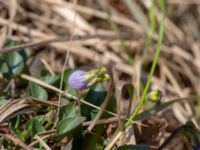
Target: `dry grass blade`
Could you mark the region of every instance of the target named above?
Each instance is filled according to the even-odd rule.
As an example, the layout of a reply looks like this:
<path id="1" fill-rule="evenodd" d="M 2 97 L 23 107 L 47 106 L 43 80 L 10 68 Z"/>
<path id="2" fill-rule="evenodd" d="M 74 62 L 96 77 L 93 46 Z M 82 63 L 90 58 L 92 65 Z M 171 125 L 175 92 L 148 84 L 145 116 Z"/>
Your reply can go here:
<path id="1" fill-rule="evenodd" d="M 66 37 L 58 37 L 48 38 L 44 38 L 44 39 L 33 42 L 23 44 L 14 46 L 13 47 L 3 48 L 0 49 L 0 53 L 6 53 L 14 51 L 19 51 L 20 49 L 27 48 L 32 48 L 40 46 L 42 46 L 53 43 L 62 42 L 70 42 L 70 37 L 68 36 L 64 36 Z M 86 36 L 77 36 L 77 37 L 75 36 L 72 42 L 81 41 L 93 39 L 111 40 L 116 40 L 120 39 L 116 36 L 97 35 L 90 35 Z M 121 36 L 126 39 L 130 39 L 130 41 L 132 36 L 128 36 L 124 35 L 126 36 Z M 48 36 L 47 34 L 46 36 Z"/>
<path id="2" fill-rule="evenodd" d="M 1 109 L 0 119 L 0 123 L 1 123 L 11 115 L 17 112 L 18 111 L 29 107 L 29 104 L 26 103 L 26 99 L 22 99 L 24 100 L 16 100 L 14 103 L 9 101 L 9 103 L 8 101 L 5 105 L 1 106 L 0 111 Z"/>
<path id="3" fill-rule="evenodd" d="M 51 148 L 42 140 L 44 139 L 42 139 L 37 135 L 35 135 L 35 139 L 47 150 L 51 150 Z"/>
<path id="4" fill-rule="evenodd" d="M 88 14 L 89 15 L 93 15 L 100 18 L 105 19 L 107 20 L 109 16 L 108 15 L 106 12 L 99 11 L 91 8 L 79 5 L 74 5 L 73 3 L 67 2 L 61 1 L 63 2 L 57 2 L 49 0 L 44 0 L 47 2 L 53 4 L 61 5 L 67 7 L 74 9 L 82 13 Z M 138 24 L 129 19 L 115 15 L 111 15 L 111 20 L 119 24 L 130 27 L 131 28 L 132 28 L 138 32 L 142 32 L 142 30 Z"/>
<path id="5" fill-rule="evenodd" d="M 58 106 L 57 101 L 56 103 L 53 101 L 45 101 L 39 100 L 35 98 L 29 97 L 25 97 L 27 98 L 15 100 L 9 101 L 4 104 L 0 107 L 0 123 L 4 122 L 4 121 L 9 119 L 13 117 L 18 115 L 19 114 L 23 114 L 27 112 L 32 111 L 32 109 L 30 108 L 36 107 L 38 105 L 43 105 L 45 106 L 57 108 Z"/>
<path id="6" fill-rule="evenodd" d="M 111 140 L 107 146 L 106 146 L 105 150 L 110 150 L 113 146 L 123 133 L 123 131 L 118 131 L 115 136 L 114 135 L 112 140 L 111 138 Z"/>
<path id="7" fill-rule="evenodd" d="M 54 72 L 48 64 L 44 59 L 41 59 L 41 61 L 44 65 L 45 67 L 49 72 L 52 76 L 55 76 L 55 73 Z"/>
<path id="8" fill-rule="evenodd" d="M 80 16 L 75 12 L 72 10 L 66 7 L 54 6 L 53 9 L 54 11 L 62 16 L 72 24 L 75 26 L 73 27 L 76 27 L 80 29 L 88 32 L 92 34 L 93 32 L 94 34 L 94 28 L 88 23 Z M 74 18 L 76 18 L 75 20 L 74 22 Z"/>
<path id="9" fill-rule="evenodd" d="M 11 141 L 16 145 L 20 146 L 22 149 L 27 150 L 31 150 L 33 149 L 29 147 L 16 137 L 15 137 L 12 135 L 8 134 L 4 134 L 0 133 L 0 137 L 7 139 L 5 140 L 10 140 Z"/>
<path id="10" fill-rule="evenodd" d="M 99 119 L 96 123 L 96 125 L 101 124 L 107 124 L 115 122 L 118 122 L 119 118 L 119 117 L 111 117 L 113 118 L 103 119 Z M 95 121 L 86 121 L 88 122 L 84 122 L 83 125 L 84 126 L 88 126 L 93 122 Z M 120 119 L 125 120 L 126 119 L 125 115 L 123 118 L 123 116 L 121 117 L 120 118 Z"/>

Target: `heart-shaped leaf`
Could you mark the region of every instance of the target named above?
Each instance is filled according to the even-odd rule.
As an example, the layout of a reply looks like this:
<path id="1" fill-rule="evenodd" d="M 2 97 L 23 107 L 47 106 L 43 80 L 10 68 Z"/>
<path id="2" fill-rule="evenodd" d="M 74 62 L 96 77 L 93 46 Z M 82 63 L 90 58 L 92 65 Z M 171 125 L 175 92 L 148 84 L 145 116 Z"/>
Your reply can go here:
<path id="1" fill-rule="evenodd" d="M 89 91 L 86 95 L 84 99 L 89 102 L 97 106 L 100 106 L 104 100 L 106 95 L 105 89 L 104 88 L 102 84 L 100 83 L 98 84 L 97 84 L 91 87 Z M 82 116 L 86 116 L 84 117 L 89 118 L 92 116 L 90 116 L 92 111 L 94 108 L 92 108 L 84 104 L 81 107 L 81 112 Z"/>
<path id="2" fill-rule="evenodd" d="M 76 116 L 76 112 L 72 103 L 68 103 L 70 104 L 61 107 L 59 113 L 59 120 L 63 120 L 64 118 L 71 117 L 75 117 Z"/>
<path id="3" fill-rule="evenodd" d="M 56 135 L 58 139 L 65 137 L 63 136 L 68 136 L 68 138 L 72 137 L 72 135 L 76 133 L 76 128 L 77 130 L 79 126 L 80 128 L 80 126 L 85 119 L 86 118 L 79 116 L 75 116 L 77 117 L 68 117 L 60 121 L 56 129 Z"/>
<path id="4" fill-rule="evenodd" d="M 51 85 L 55 83 L 57 80 L 58 82 L 59 76 L 55 76 L 47 75 L 43 77 L 41 77 L 41 80 L 48 84 L 52 84 Z"/>
<path id="5" fill-rule="evenodd" d="M 47 100 L 48 99 L 48 95 L 46 90 L 40 86 L 35 83 L 30 82 L 28 86 L 28 95 L 39 99 L 42 100 Z"/>
<path id="6" fill-rule="evenodd" d="M 6 74 L 8 77 L 9 78 L 13 77 L 11 76 L 15 76 L 19 74 L 20 74 L 24 67 L 24 62 L 22 56 L 17 52 L 10 52 L 12 53 L 8 53 L 4 54 L 4 60 L 7 65 L 8 69 L 9 69 L 7 73 L 6 71 Z"/>
<path id="7" fill-rule="evenodd" d="M 34 135 L 40 132 L 46 131 L 45 130 L 45 129 L 40 123 L 37 119 L 33 118 L 35 119 L 32 119 L 32 128 L 31 133 L 32 137 L 36 136 Z"/>

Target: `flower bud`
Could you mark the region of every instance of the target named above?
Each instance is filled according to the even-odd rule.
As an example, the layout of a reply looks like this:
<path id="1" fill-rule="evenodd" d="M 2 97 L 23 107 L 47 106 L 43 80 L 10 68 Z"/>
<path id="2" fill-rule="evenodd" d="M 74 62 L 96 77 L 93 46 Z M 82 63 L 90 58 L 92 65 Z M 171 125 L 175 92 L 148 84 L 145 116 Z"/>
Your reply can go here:
<path id="1" fill-rule="evenodd" d="M 77 70 L 75 71 L 70 75 L 68 79 L 68 83 L 72 88 L 80 90 L 78 89 L 81 89 L 87 88 L 87 81 L 86 81 L 84 76 L 86 72 L 82 70 Z"/>
<path id="2" fill-rule="evenodd" d="M 102 81 L 109 80 L 109 76 L 106 72 L 106 68 L 104 67 L 100 67 L 96 69 L 94 69 L 92 70 L 87 72 L 82 70 L 77 70 L 72 73 L 69 77 L 68 80 L 68 84 L 73 88 L 78 90 L 88 88 L 88 87 L 93 85 L 94 84 L 98 83 Z"/>

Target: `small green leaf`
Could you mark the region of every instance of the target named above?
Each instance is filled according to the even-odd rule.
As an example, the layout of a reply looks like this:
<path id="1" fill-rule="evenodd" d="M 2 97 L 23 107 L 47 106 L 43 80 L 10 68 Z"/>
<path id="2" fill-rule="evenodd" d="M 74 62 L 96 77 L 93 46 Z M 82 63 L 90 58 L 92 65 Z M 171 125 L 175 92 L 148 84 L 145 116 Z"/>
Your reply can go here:
<path id="1" fill-rule="evenodd" d="M 65 136 L 68 136 L 69 138 L 74 134 L 76 130 L 82 123 L 85 119 L 86 118 L 79 116 L 75 116 L 77 117 L 69 117 L 64 119 L 60 121 L 56 129 L 56 134 L 57 138 L 61 138 Z"/>
<path id="2" fill-rule="evenodd" d="M 76 116 L 76 112 L 72 103 L 68 103 L 70 104 L 61 107 L 60 109 L 59 116 L 59 120 L 62 120 L 67 117 L 75 117 Z"/>
<path id="3" fill-rule="evenodd" d="M 4 61 L 5 60 L 0 59 L 0 71 L 1 73 L 5 73 L 9 71 L 9 69 L 7 65 Z"/>
<path id="4" fill-rule="evenodd" d="M 91 120 L 95 119 L 96 116 L 99 111 L 99 110 L 96 109 L 92 109 L 90 113 L 91 119 Z"/>
<path id="5" fill-rule="evenodd" d="M 125 145 L 118 147 L 117 150 L 150 150 L 150 147 L 146 145 Z"/>
<path id="6" fill-rule="evenodd" d="M 23 132 L 22 132 L 18 129 L 14 129 L 15 134 L 19 137 L 18 138 L 24 142 L 25 140 L 25 136 L 24 136 Z"/>
<path id="7" fill-rule="evenodd" d="M 41 77 L 41 80 L 48 84 L 52 84 L 51 85 L 55 83 L 57 80 L 58 82 L 59 76 L 55 76 L 47 75 L 48 76 Z"/>
<path id="8" fill-rule="evenodd" d="M 35 83 L 30 82 L 28 86 L 28 96 L 31 96 L 37 98 L 41 100 L 47 100 L 48 98 L 48 96 L 47 91 L 40 86 Z"/>
<path id="9" fill-rule="evenodd" d="M 32 129 L 31 131 L 32 139 L 35 135 L 36 134 L 40 132 L 44 132 L 45 130 L 45 129 L 40 123 L 37 119 L 33 118 L 35 119 L 32 119 Z"/>
<path id="10" fill-rule="evenodd" d="M 146 98 L 148 100 L 155 102 L 160 99 L 162 94 L 160 90 L 155 90 L 149 93 L 148 94 Z"/>
<path id="11" fill-rule="evenodd" d="M 5 98 L 4 97 L 0 97 L 0 106 L 7 102 Z"/>
<path id="12" fill-rule="evenodd" d="M 27 48 L 23 49 L 19 50 L 21 51 L 15 52 L 16 51 L 12 52 L 6 53 L 2 55 L 0 55 L 0 72 L 2 72 L 4 76 L 8 79 L 12 78 L 18 75 L 22 72 L 30 54 L 29 49 L 25 49 Z M 4 47 L 7 47 L 14 46 L 20 43 L 20 42 L 13 40 L 7 39 L 5 45 L 4 43 Z"/>
<path id="13" fill-rule="evenodd" d="M 30 118 L 24 125 L 23 135 L 27 138 L 31 136 L 32 125 L 32 121 Z"/>
<path id="14" fill-rule="evenodd" d="M 42 121 L 46 120 L 46 116 L 44 115 L 38 115 L 33 118 L 39 121 L 40 122 L 44 122 Z"/>
<path id="15" fill-rule="evenodd" d="M 7 65 L 9 69 L 7 73 L 7 74 L 9 78 L 13 76 L 15 76 L 21 73 L 24 67 L 24 63 L 23 59 L 19 53 L 17 52 L 12 52 L 4 54 L 4 60 Z"/>

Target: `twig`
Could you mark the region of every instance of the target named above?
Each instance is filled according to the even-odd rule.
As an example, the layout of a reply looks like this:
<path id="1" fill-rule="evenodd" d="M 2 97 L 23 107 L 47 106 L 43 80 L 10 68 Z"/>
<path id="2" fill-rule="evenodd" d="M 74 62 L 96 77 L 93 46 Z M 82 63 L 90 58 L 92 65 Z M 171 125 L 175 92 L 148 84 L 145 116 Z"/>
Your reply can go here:
<path id="1" fill-rule="evenodd" d="M 49 65 L 46 61 L 47 60 L 41 59 L 42 64 L 43 63 L 45 67 L 49 72 L 52 76 L 55 76 L 55 74 Z"/>
<path id="2" fill-rule="evenodd" d="M 42 138 L 41 138 L 37 135 L 35 135 L 35 139 L 39 141 L 40 145 L 41 143 L 43 147 L 47 150 L 51 150 L 51 148 L 44 142 Z"/>
<path id="3" fill-rule="evenodd" d="M 39 138 L 43 140 L 53 136 L 55 135 L 55 130 L 52 130 L 54 131 L 50 133 Z M 36 140 L 34 141 L 27 146 L 31 147 L 35 145 L 40 141 Z M 42 132 L 41 132 L 39 133 L 37 134 L 40 135 L 41 135 Z"/>
<path id="4" fill-rule="evenodd" d="M 124 132 L 122 131 L 118 131 L 117 133 L 109 143 L 106 147 L 105 150 L 110 150 L 112 147 L 116 142 L 122 134 Z"/>
<path id="5" fill-rule="evenodd" d="M 96 124 L 107 124 L 115 122 L 118 122 L 118 118 L 120 117 L 114 117 L 106 119 L 101 119 L 96 122 Z M 88 126 L 94 121 L 86 121 L 88 122 L 84 122 L 83 125 L 84 126 Z M 119 118 L 123 119 L 127 119 L 126 118 L 125 116 L 123 116 Z"/>
<path id="6" fill-rule="evenodd" d="M 113 84 L 111 80 L 111 85 L 108 92 L 106 97 L 103 103 L 100 108 L 100 109 L 95 118 L 91 123 L 87 129 L 85 130 L 84 134 L 89 133 L 87 132 L 91 132 L 91 131 L 95 126 L 95 125 L 100 118 L 104 111 L 109 101 L 112 94 L 113 88 Z"/>
<path id="7" fill-rule="evenodd" d="M 71 44 L 72 44 L 72 41 L 74 37 L 75 33 L 75 28 L 73 28 L 72 35 L 70 36 L 69 47 L 67 50 L 65 57 L 65 60 L 63 65 L 62 70 L 61 76 L 60 85 L 59 89 L 62 90 L 63 83 L 64 75 L 65 68 L 69 57 Z M 58 101 L 59 107 L 58 108 L 57 115 L 59 116 L 60 109 L 61 99 L 61 93 L 59 93 Z M 73 24 L 75 27 L 76 15 L 78 14 L 75 13 L 73 20 Z M 74 0 L 74 3 L 77 4 L 77 0 Z M 58 119 L 57 117 L 56 124 L 58 123 Z"/>

